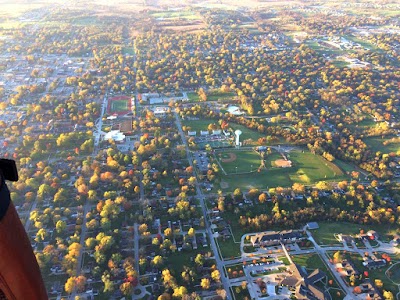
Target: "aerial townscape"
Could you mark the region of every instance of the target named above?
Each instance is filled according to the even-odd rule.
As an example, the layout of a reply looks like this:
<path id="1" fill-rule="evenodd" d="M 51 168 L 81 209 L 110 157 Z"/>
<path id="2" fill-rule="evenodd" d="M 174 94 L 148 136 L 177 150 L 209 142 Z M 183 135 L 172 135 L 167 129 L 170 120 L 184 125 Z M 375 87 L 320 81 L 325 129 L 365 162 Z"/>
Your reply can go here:
<path id="1" fill-rule="evenodd" d="M 396 0 L 204 0 L 32 0 L 0 0 L 0 157 L 15 159 L 20 181 L 8 183 L 12 199 L 28 235 L 45 283 L 49 299 L 66 300 L 100 299 L 271 300 L 285 299 L 314 300 L 400 300 L 400 2 Z"/>

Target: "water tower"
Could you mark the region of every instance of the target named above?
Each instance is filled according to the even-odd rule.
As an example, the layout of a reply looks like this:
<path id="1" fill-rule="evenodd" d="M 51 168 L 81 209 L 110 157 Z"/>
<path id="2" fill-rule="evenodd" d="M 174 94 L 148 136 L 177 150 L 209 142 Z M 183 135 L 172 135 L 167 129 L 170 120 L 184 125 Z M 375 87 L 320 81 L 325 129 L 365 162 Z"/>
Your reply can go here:
<path id="1" fill-rule="evenodd" d="M 240 136 L 242 133 L 242 131 L 240 130 L 236 130 L 235 133 L 236 140 L 235 145 L 236 147 L 240 147 L 241 145 L 240 140 Z"/>

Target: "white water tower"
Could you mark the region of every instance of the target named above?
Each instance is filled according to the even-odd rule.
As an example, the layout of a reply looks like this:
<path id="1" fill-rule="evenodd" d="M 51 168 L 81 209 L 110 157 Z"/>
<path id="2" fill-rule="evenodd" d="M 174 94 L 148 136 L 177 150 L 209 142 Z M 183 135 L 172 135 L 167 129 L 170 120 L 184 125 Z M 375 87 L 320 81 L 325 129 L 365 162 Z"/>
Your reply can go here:
<path id="1" fill-rule="evenodd" d="M 236 139 L 235 146 L 238 147 L 241 145 L 240 140 L 240 136 L 242 133 L 242 131 L 241 130 L 237 130 L 236 129 L 235 134 Z"/>

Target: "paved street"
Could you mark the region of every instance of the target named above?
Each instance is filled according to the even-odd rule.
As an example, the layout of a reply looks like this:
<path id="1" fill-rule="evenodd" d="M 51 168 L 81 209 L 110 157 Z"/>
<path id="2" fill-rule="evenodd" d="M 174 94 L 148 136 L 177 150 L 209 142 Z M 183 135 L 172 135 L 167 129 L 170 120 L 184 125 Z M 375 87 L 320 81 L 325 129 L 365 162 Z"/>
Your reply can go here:
<path id="1" fill-rule="evenodd" d="M 230 294 L 230 284 L 228 279 L 225 275 L 223 268 L 224 262 L 220 257 L 218 249 L 211 230 L 206 206 L 205 203 L 205 198 L 200 188 L 199 183 L 196 178 L 196 188 L 197 196 L 199 200 L 202 210 L 205 222 L 206 231 L 210 241 L 211 247 L 215 256 L 216 264 L 221 276 L 221 281 L 223 286 L 227 293 L 227 300 L 231 299 Z M 176 124 L 186 149 L 187 156 L 190 166 L 194 168 L 193 161 L 186 139 L 185 135 L 183 131 L 181 121 L 178 114 L 175 110 L 174 113 L 176 120 Z"/>

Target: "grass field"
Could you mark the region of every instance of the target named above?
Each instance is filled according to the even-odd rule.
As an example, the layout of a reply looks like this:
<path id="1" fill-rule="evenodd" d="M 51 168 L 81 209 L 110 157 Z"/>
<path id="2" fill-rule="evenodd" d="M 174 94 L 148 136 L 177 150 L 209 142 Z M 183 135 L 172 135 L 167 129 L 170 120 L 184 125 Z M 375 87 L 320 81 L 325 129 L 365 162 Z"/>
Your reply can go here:
<path id="1" fill-rule="evenodd" d="M 384 242 L 386 235 L 391 235 L 395 234 L 396 228 L 391 228 L 387 226 L 383 225 L 365 225 L 355 224 L 343 222 L 333 222 L 335 223 L 327 222 L 318 222 L 320 228 L 312 231 L 313 236 L 318 244 L 328 245 L 333 244 L 338 244 L 339 242 L 335 239 L 334 234 L 342 233 L 352 235 L 359 233 L 361 229 L 366 232 L 369 230 L 374 230 L 378 232 Z"/>
<path id="2" fill-rule="evenodd" d="M 254 145 L 256 144 L 258 139 L 262 137 L 264 137 L 266 136 L 256 131 L 250 129 L 242 125 L 237 124 L 233 123 L 229 123 L 231 128 L 234 130 L 232 131 L 241 130 L 242 132 L 240 139 L 242 141 L 249 139 L 251 139 L 253 142 L 249 144 Z"/>
<path id="3" fill-rule="evenodd" d="M 229 127 L 234 131 L 238 129 L 242 131 L 240 138 L 241 141 L 249 139 L 253 139 L 253 143 L 251 143 L 251 145 L 255 144 L 259 138 L 264 136 L 264 135 L 256 131 L 251 130 L 246 127 L 245 126 L 233 123 L 229 123 Z M 191 128 L 191 130 L 199 132 L 201 130 L 207 130 L 208 126 L 208 125 L 213 123 L 217 125 L 218 127 L 218 121 L 214 119 L 201 119 L 199 120 L 182 120 L 182 124 Z"/>
<path id="4" fill-rule="evenodd" d="M 172 253 L 168 258 L 164 260 L 166 266 L 173 266 L 174 271 L 178 274 L 179 274 L 183 271 L 183 267 L 185 266 L 189 266 L 194 265 L 194 260 L 197 254 L 200 253 L 204 253 L 204 252 L 209 250 L 209 248 L 203 248 L 202 250 L 184 251 Z"/>
<path id="5" fill-rule="evenodd" d="M 227 174 L 231 174 L 248 172 L 253 171 L 260 165 L 260 155 L 254 151 L 233 151 L 231 152 L 224 151 L 216 153 L 216 155 L 219 160 L 221 165 Z M 224 159 L 228 158 L 230 152 L 231 153 L 236 156 L 236 160 L 232 162 L 223 162 Z"/>
<path id="6" fill-rule="evenodd" d="M 111 102 L 110 113 L 121 112 L 129 110 L 128 105 L 128 100 L 115 100 Z"/>
<path id="7" fill-rule="evenodd" d="M 187 94 L 189 101 L 196 102 L 200 101 L 200 98 L 198 94 L 194 92 L 188 92 Z"/>
<path id="8" fill-rule="evenodd" d="M 185 126 L 190 127 L 190 130 L 199 132 L 201 130 L 207 130 L 209 124 L 213 124 L 213 123 L 217 125 L 218 124 L 217 120 L 211 119 L 202 119 L 198 120 L 182 120 L 182 125 Z"/>
<path id="9" fill-rule="evenodd" d="M 257 170 L 261 163 L 261 156 L 256 152 L 251 150 L 247 151 L 237 151 L 233 149 L 231 150 L 226 150 L 216 153 L 216 157 L 227 174 L 231 174 L 251 172 Z M 266 155 L 264 159 L 267 169 L 270 169 L 271 166 L 274 166 L 274 161 L 278 159 L 282 159 L 282 156 L 278 152 L 274 152 L 269 155 Z M 222 161 L 225 159 L 229 159 L 231 155 L 237 156 L 235 160 L 230 162 Z"/>
<path id="10" fill-rule="evenodd" d="M 285 187 L 290 186 L 294 183 L 311 184 L 319 181 L 328 180 L 339 180 L 346 179 L 346 177 L 340 168 L 334 164 L 325 160 L 322 156 L 315 155 L 309 152 L 294 151 L 289 154 L 288 158 L 293 161 L 293 166 L 289 168 L 271 168 L 271 163 L 276 159 L 281 158 L 279 154 L 275 152 L 271 155 L 266 157 L 266 162 L 267 170 L 264 169 L 260 172 L 250 176 L 247 174 L 240 174 L 236 175 L 236 165 L 233 161 L 227 170 L 233 170 L 233 174 L 228 176 L 223 176 L 220 178 L 230 186 L 224 190 L 231 190 L 238 187 L 244 190 L 254 188 L 265 189 L 280 186 Z M 249 169 L 249 164 L 254 161 L 253 168 L 259 165 L 254 158 L 248 154 L 247 158 L 245 153 L 244 161 L 247 164 L 240 169 Z M 238 165 L 238 174 L 240 172 Z M 236 154 L 237 152 L 232 152 Z"/>
<path id="11" fill-rule="evenodd" d="M 133 55 L 134 54 L 134 50 L 133 47 L 123 47 L 122 49 L 122 53 L 125 54 Z"/>
<path id="12" fill-rule="evenodd" d="M 390 279 L 394 282 L 398 284 L 400 284 L 400 263 L 397 264 L 392 266 L 389 271 L 388 274 L 389 279 Z"/>
<path id="13" fill-rule="evenodd" d="M 293 162 L 295 171 L 297 172 L 289 174 L 290 178 L 293 182 L 298 182 L 306 184 L 322 180 L 331 180 L 343 176 L 343 171 L 334 164 L 325 160 L 324 158 L 318 155 L 315 155 L 309 152 L 304 152 L 296 151 L 290 153 L 288 157 Z"/>
<path id="14" fill-rule="evenodd" d="M 231 92 L 212 91 L 208 92 L 207 93 L 207 101 L 232 101 L 236 96 L 236 94 L 232 92 Z M 199 95 L 195 92 L 190 92 L 188 93 L 187 93 L 189 101 L 193 102 L 197 102 L 201 100 L 200 99 Z"/>
<path id="15" fill-rule="evenodd" d="M 240 248 L 240 243 L 235 243 L 232 238 L 228 238 L 230 239 L 226 239 L 225 241 L 221 239 L 217 239 L 216 242 L 218 243 L 222 257 L 226 259 L 235 258 L 233 257 L 238 257 L 241 255 Z"/>
<path id="16" fill-rule="evenodd" d="M 189 11 L 164 11 L 162 12 L 158 12 L 150 13 L 154 18 L 161 19 L 182 19 L 193 20 L 200 19 L 200 18 L 196 13 Z"/>
<path id="17" fill-rule="evenodd" d="M 355 166 L 350 163 L 346 162 L 337 159 L 333 162 L 344 172 L 347 173 L 351 173 L 353 171 L 357 171 L 359 170 Z"/>
<path id="18" fill-rule="evenodd" d="M 364 139 L 364 142 L 373 150 L 371 151 L 377 152 L 379 151 L 383 153 L 388 153 L 392 152 L 396 153 L 399 152 L 400 154 L 400 142 L 392 143 L 391 143 L 387 145 L 383 145 L 383 142 L 390 140 L 392 138 L 385 138 L 383 139 L 379 137 L 369 137 Z"/>

